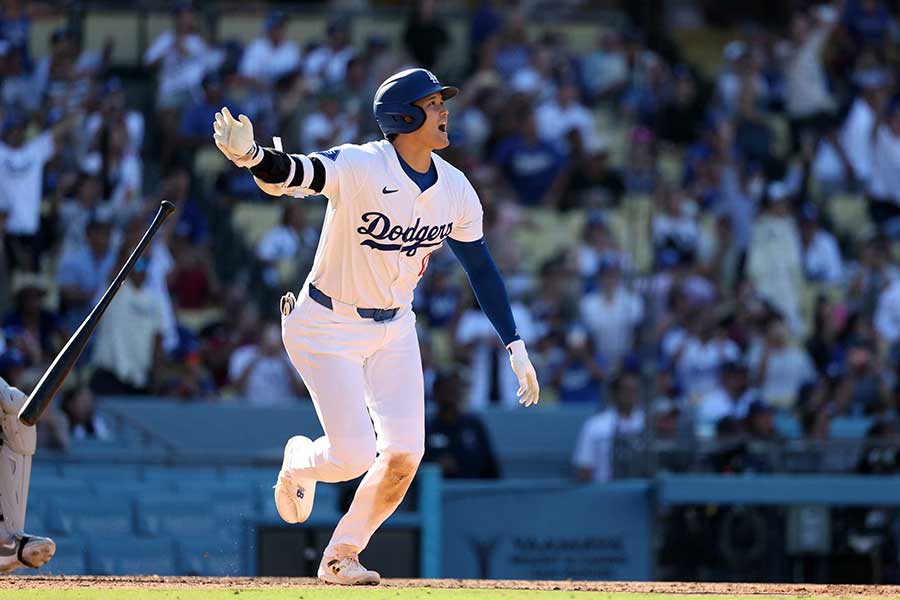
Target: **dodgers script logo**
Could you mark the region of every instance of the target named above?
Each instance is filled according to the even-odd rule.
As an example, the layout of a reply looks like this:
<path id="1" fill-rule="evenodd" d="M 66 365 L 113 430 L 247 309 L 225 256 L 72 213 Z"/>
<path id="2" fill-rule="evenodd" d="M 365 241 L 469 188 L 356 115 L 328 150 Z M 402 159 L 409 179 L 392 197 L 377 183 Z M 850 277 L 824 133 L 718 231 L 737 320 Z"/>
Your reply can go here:
<path id="1" fill-rule="evenodd" d="M 393 225 L 387 216 L 379 212 L 366 212 L 360 217 L 365 225 L 357 227 L 357 232 L 370 238 L 362 241 L 360 245 L 383 251 L 399 251 L 411 257 L 416 255 L 418 249 L 439 246 L 442 242 L 452 231 L 452 222 L 437 226 L 422 225 L 419 217 L 412 226 L 405 228 L 399 225 Z M 385 241 L 402 243 L 382 243 Z"/>

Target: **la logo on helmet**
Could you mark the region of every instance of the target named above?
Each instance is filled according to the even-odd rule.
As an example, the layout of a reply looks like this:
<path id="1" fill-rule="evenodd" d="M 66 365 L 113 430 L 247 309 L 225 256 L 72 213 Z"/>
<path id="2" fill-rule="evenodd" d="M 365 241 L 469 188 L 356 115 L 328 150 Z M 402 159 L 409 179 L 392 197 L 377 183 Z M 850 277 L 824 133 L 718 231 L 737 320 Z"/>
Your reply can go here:
<path id="1" fill-rule="evenodd" d="M 439 80 L 438 79 L 433 73 L 428 70 L 423 69 L 424 71 L 428 76 L 430 80 L 433 84 L 439 84 Z"/>

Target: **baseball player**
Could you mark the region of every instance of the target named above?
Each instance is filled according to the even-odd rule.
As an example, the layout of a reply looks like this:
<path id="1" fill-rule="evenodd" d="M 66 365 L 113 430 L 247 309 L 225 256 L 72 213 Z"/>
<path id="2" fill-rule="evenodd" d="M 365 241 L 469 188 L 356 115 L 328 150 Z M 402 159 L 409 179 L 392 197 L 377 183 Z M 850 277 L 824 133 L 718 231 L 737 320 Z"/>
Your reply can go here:
<path id="1" fill-rule="evenodd" d="M 52 539 L 24 534 L 24 527 L 32 459 L 36 446 L 36 428 L 20 424 L 17 415 L 27 399 L 26 395 L 0 378 L 0 573 L 7 573 L 21 567 L 38 568 L 49 561 L 55 553 L 56 546 Z"/>
<path id="2" fill-rule="evenodd" d="M 308 387 L 325 435 L 314 441 L 299 435 L 288 440 L 274 494 L 278 514 L 289 523 L 304 522 L 312 510 L 316 482 L 350 481 L 366 472 L 350 507 L 337 526 L 318 568 L 319 579 L 336 584 L 378 584 L 381 575 L 362 566 L 357 558 L 375 531 L 397 508 L 408 489 L 424 451 L 424 383 L 412 304 L 414 288 L 426 269 L 430 255 L 446 242 L 464 267 L 480 305 L 509 351 L 511 364 L 519 382 L 519 401 L 527 407 L 538 402 L 539 390 L 536 374 L 517 332 L 504 284 L 483 240 L 481 203 L 465 175 L 432 152 L 448 146 L 446 101 L 459 93 L 456 87 L 444 86 L 426 69 L 413 69 L 394 74 L 381 84 L 374 98 L 374 116 L 386 139 L 361 145 L 347 144 L 309 155 L 289 154 L 255 144 L 251 121 L 242 114 L 235 120 L 226 107 L 216 114 L 214 142 L 235 165 L 250 169 L 259 187 L 269 194 L 302 197 L 321 193 L 328 198 L 326 217 L 312 268 L 299 294 L 286 293 L 281 302 L 283 341 L 290 359 Z"/>

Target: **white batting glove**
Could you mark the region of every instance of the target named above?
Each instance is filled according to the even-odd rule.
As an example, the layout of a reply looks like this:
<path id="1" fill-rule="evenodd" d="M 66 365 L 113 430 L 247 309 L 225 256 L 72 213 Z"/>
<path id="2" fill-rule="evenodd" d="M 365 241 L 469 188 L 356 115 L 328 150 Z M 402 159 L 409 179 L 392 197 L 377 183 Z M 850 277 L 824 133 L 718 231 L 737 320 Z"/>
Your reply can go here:
<path id="1" fill-rule="evenodd" d="M 226 157 L 239 167 L 253 167 L 263 159 L 263 150 L 255 143 L 252 123 L 246 115 L 241 114 L 236 121 L 227 107 L 223 107 L 221 111 L 216 113 L 213 127 L 215 144 Z"/>
<path id="2" fill-rule="evenodd" d="M 527 407 L 538 403 L 539 399 L 539 387 L 536 372 L 528 356 L 524 341 L 517 340 L 508 344 L 507 348 L 510 354 L 510 361 L 512 368 L 518 379 L 519 385 L 517 396 L 519 399 L 519 403 Z"/>

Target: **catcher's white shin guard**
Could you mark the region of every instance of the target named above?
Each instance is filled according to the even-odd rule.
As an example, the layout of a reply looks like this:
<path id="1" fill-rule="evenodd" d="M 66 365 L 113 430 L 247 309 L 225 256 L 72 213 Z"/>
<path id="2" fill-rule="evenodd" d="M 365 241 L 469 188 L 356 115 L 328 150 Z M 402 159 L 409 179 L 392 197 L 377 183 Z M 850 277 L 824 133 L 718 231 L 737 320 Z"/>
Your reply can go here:
<path id="1" fill-rule="evenodd" d="M 7 572 L 20 567 L 37 568 L 49 561 L 55 551 L 55 543 L 48 538 L 25 535 L 24 531 L 32 458 L 36 448 L 36 428 L 23 425 L 18 421 L 18 412 L 28 398 L 24 393 L 0 379 L 0 572 Z"/>

